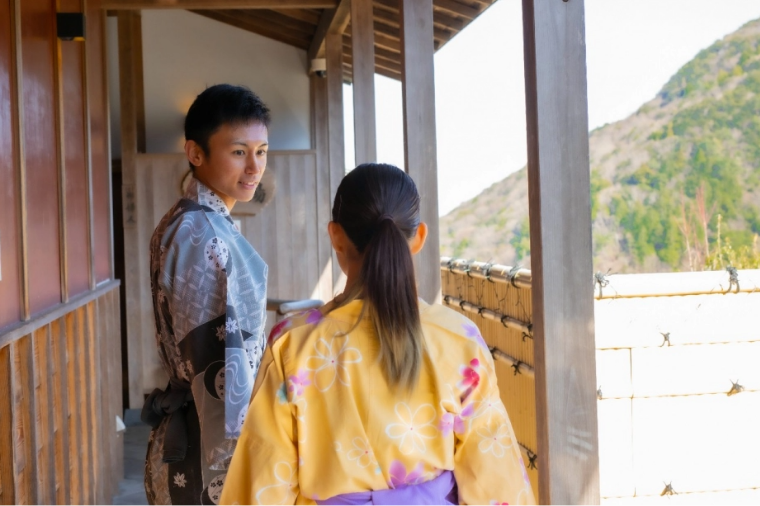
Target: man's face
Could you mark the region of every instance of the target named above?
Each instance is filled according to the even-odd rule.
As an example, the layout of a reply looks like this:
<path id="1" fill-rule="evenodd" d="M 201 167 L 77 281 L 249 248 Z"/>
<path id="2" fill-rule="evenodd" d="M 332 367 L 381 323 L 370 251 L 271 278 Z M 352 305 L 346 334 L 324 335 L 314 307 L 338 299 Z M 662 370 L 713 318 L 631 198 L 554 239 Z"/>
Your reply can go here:
<path id="1" fill-rule="evenodd" d="M 209 138 L 207 155 L 193 140 L 186 143 L 186 151 L 189 161 L 196 167 L 194 176 L 215 192 L 231 210 L 236 201 L 246 202 L 251 200 L 266 168 L 268 144 L 268 128 L 260 122 L 255 123 L 234 125 L 224 124 Z"/>

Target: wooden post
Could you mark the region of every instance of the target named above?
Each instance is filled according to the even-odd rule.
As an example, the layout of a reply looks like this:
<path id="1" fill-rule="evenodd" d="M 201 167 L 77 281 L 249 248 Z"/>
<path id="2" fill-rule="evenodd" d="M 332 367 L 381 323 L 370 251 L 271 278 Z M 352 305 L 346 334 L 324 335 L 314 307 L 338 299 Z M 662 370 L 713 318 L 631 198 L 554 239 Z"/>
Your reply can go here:
<path id="1" fill-rule="evenodd" d="M 591 247 L 590 190 L 584 15 L 584 0 L 523 0 L 531 254 L 533 281 L 532 299 L 535 352 L 539 482 L 540 501 L 545 504 L 599 504 L 599 493 L 594 330 Z"/>
<path id="2" fill-rule="evenodd" d="M 142 345 L 144 339 L 140 331 L 142 318 L 140 285 L 148 280 L 147 275 L 143 278 L 140 267 L 140 256 L 148 254 L 139 248 L 138 223 L 136 200 L 136 159 L 137 153 L 144 150 L 144 109 L 142 67 L 141 16 L 139 12 L 125 11 L 118 14 L 120 100 L 121 105 L 122 187 L 124 239 L 126 314 L 129 396 L 129 408 L 139 408 L 143 404 L 143 392 L 142 365 L 143 360 Z"/>
<path id="3" fill-rule="evenodd" d="M 373 13 L 373 0 L 351 0 L 351 27 L 354 121 L 355 149 L 356 165 L 367 162 L 377 161 L 374 71 L 375 67 Z"/>
<path id="4" fill-rule="evenodd" d="M 328 141 L 329 149 L 328 153 L 330 180 L 330 198 L 331 202 L 345 173 L 345 145 L 343 107 L 343 38 L 342 31 L 335 31 L 327 34 L 325 41 L 325 53 L 327 69 L 327 109 Z M 341 273 L 337 260 L 333 252 L 332 257 L 333 275 L 333 291 L 342 290 L 339 282 Z"/>
<path id="5" fill-rule="evenodd" d="M 438 209 L 434 74 L 433 0 L 399 0 L 401 23 L 401 45 L 405 156 L 406 170 L 414 179 L 421 197 L 421 218 L 428 225 L 429 233 L 426 245 L 416 260 L 416 266 L 420 297 L 431 303 L 440 299 L 440 259 Z"/>

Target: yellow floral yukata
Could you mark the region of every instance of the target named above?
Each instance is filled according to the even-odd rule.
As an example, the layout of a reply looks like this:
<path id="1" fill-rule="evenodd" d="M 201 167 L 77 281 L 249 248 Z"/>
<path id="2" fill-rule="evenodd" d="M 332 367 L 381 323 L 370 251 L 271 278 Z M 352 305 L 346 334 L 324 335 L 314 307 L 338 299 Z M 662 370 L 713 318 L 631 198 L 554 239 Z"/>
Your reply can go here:
<path id="1" fill-rule="evenodd" d="M 461 504 L 533 504 L 534 499 L 516 438 L 499 395 L 492 358 L 476 326 L 464 316 L 442 306 L 419 303 L 426 350 L 418 384 L 410 394 L 389 388 L 378 359 L 379 347 L 370 321 L 366 317 L 354 328 L 364 303 L 356 300 L 331 311 L 334 304 L 285 320 L 273 329 L 269 346 L 263 359 L 254 396 L 228 472 L 221 501 L 226 504 L 310 504 L 342 494 L 389 489 L 430 481 L 446 470 L 453 471 Z"/>

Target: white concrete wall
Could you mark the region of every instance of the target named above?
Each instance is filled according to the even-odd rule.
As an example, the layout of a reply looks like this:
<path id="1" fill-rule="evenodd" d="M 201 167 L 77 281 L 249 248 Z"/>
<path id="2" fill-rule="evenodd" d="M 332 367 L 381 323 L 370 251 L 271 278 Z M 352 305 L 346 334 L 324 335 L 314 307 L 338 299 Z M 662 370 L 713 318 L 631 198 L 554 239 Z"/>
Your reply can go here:
<path id="1" fill-rule="evenodd" d="M 311 149 L 310 98 L 305 51 L 183 10 L 147 10 L 142 12 L 143 52 L 147 151 L 151 153 L 181 152 L 184 141 L 183 122 L 187 110 L 196 96 L 208 86 L 221 83 L 246 85 L 259 95 L 271 109 L 273 121 L 270 130 L 270 147 L 276 150 Z M 118 80 L 114 78 L 118 57 L 115 18 L 109 18 L 108 28 L 109 32 L 110 83 L 113 152 L 115 157 L 119 157 L 118 98 Z"/>
<path id="2" fill-rule="evenodd" d="M 604 296 L 616 290 L 623 295 L 635 285 L 656 287 L 660 296 L 609 298 L 596 300 L 597 382 L 603 397 L 598 403 L 601 493 L 606 504 L 691 504 L 760 503 L 760 300 L 760 271 L 739 271 L 742 293 L 724 293 L 728 283 L 728 273 L 691 273 L 656 275 L 612 276 Z M 705 295 L 678 295 L 693 290 L 704 280 Z M 743 393 L 727 396 L 734 380 L 744 387 Z M 660 496 L 668 482 L 679 496 Z M 710 276 L 726 280 L 724 290 L 713 289 L 715 282 Z M 669 334 L 671 345 L 663 344 L 663 333 Z M 665 281 L 670 284 L 670 291 L 664 288 Z"/>

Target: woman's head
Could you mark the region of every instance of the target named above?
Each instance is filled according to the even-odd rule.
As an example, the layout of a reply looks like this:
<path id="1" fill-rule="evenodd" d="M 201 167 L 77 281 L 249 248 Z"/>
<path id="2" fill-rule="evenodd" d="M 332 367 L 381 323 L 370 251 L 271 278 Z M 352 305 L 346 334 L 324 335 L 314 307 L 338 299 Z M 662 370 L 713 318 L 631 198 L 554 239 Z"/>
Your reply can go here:
<path id="1" fill-rule="evenodd" d="M 423 248 L 428 227 L 420 221 L 420 198 L 413 180 L 406 173 L 394 166 L 385 164 L 362 164 L 344 177 L 337 191 L 333 207 L 330 233 L 342 270 L 356 280 L 355 293 L 364 299 L 366 308 L 375 328 L 380 344 L 381 357 L 389 381 L 395 385 L 410 387 L 416 382 L 423 350 L 416 285 L 412 255 Z"/>

